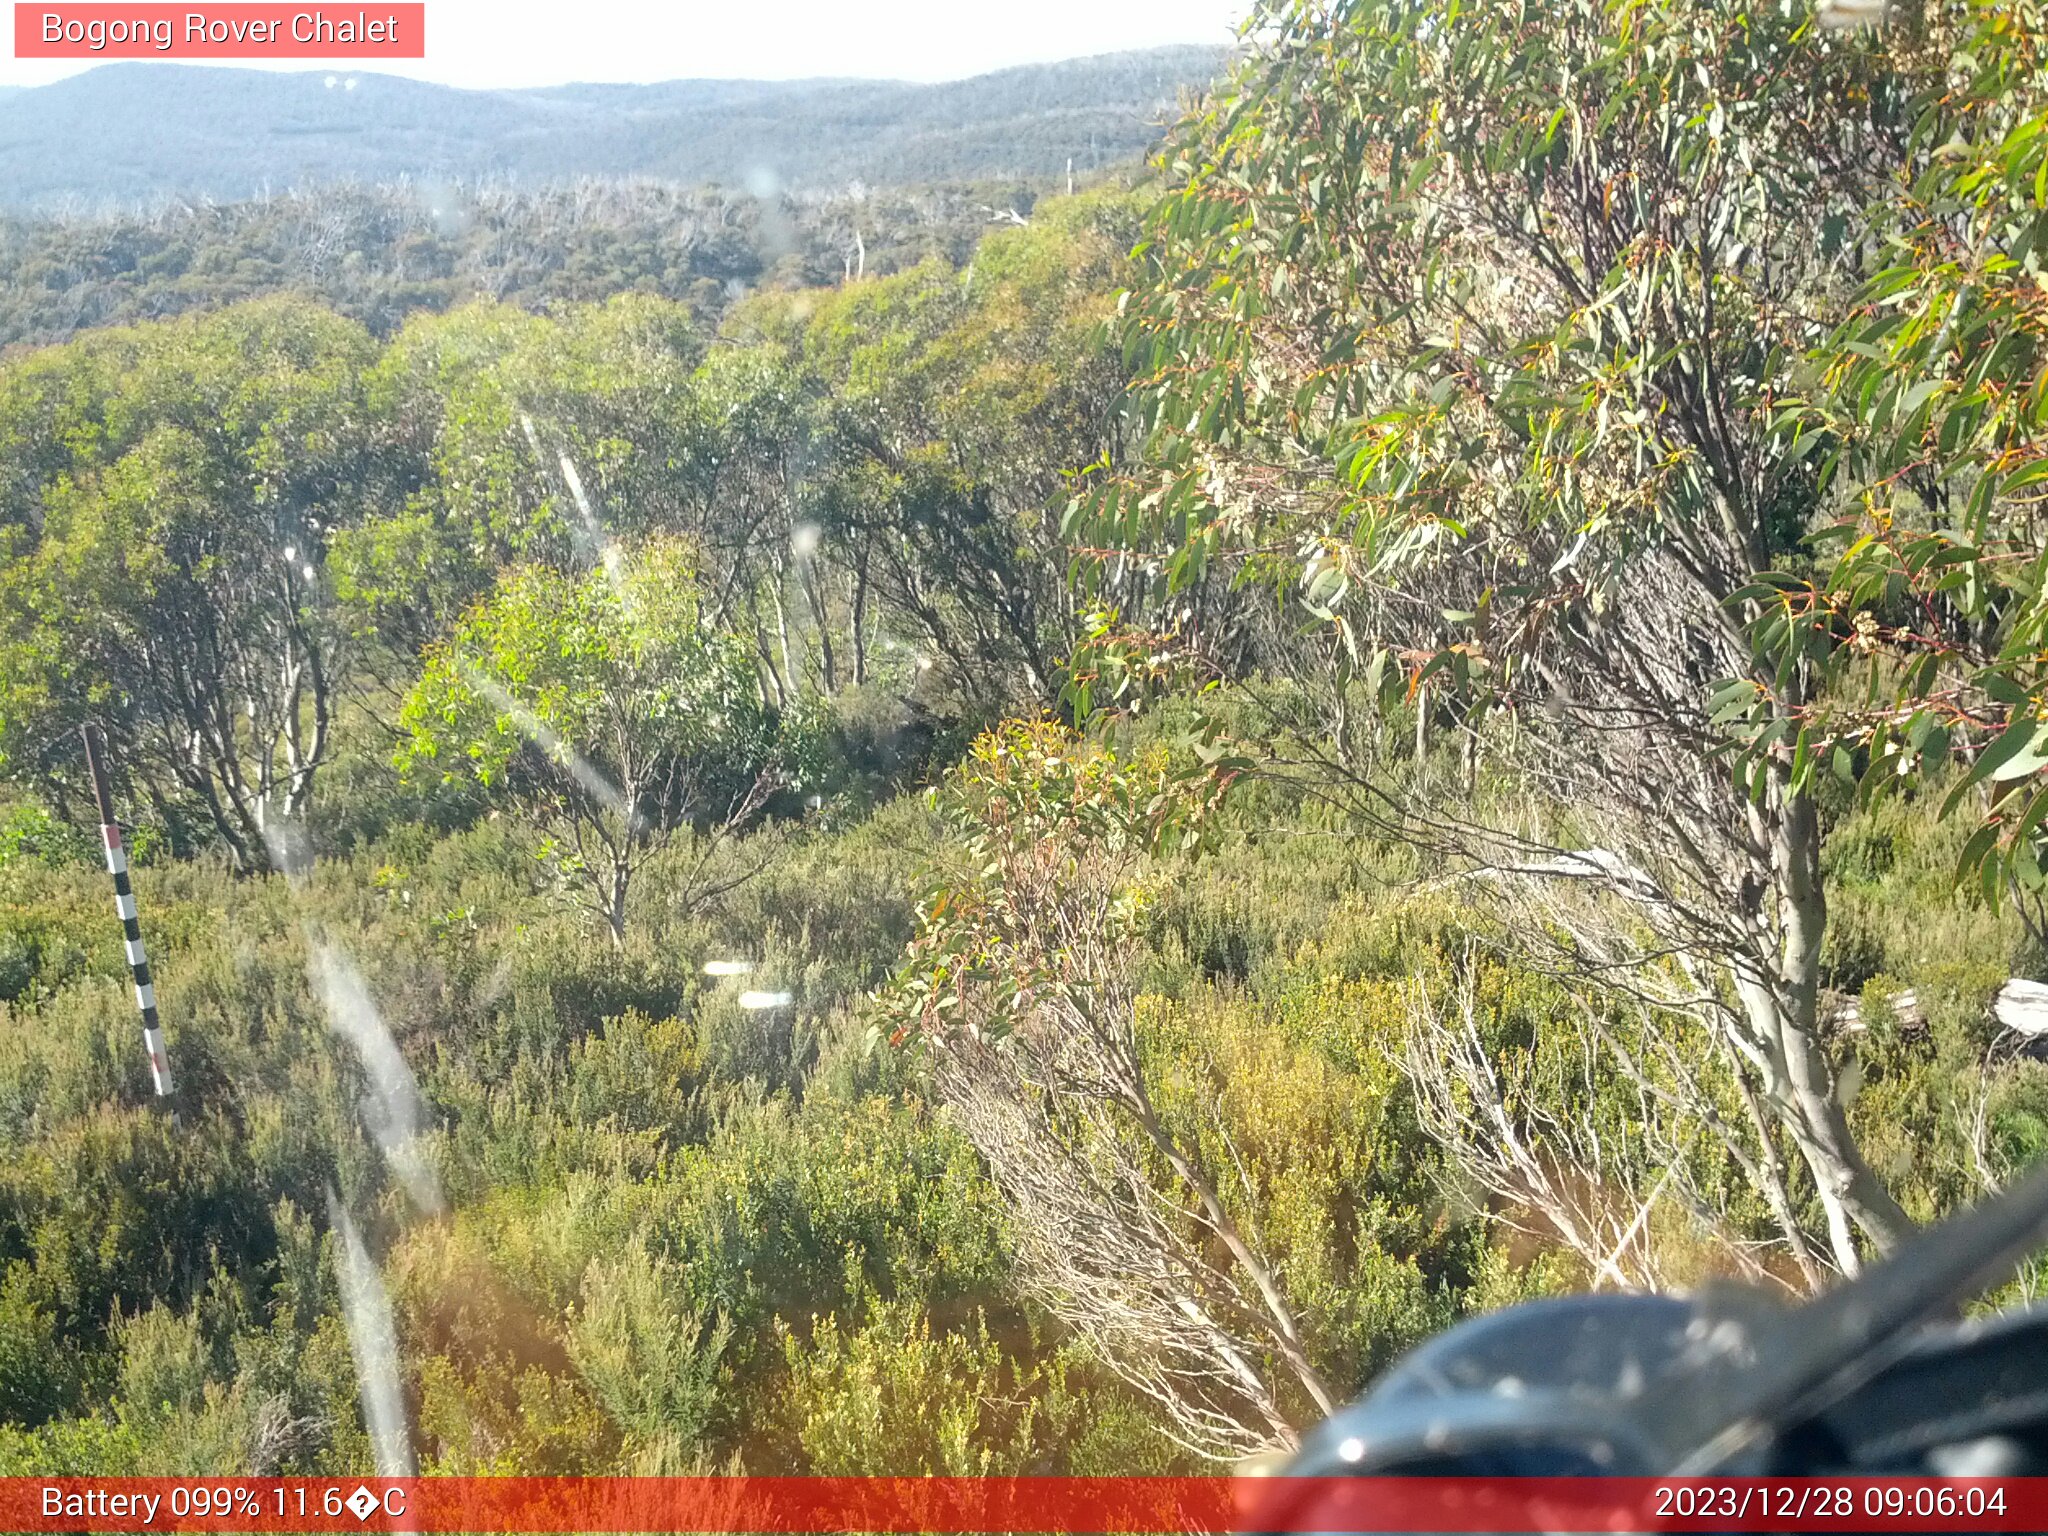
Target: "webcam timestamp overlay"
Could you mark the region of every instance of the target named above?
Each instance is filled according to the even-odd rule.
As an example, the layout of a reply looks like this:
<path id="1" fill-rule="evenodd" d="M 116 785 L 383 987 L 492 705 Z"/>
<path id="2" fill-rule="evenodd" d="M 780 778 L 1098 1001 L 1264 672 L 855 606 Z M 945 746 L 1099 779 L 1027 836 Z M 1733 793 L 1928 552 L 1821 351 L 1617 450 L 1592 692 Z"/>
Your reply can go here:
<path id="1" fill-rule="evenodd" d="M 686 1478 L 72 1479 L 0 1478 L 0 1529 L 19 1532 L 513 1532 L 901 1533 L 1382 1532 L 1826 1532 L 2048 1530 L 2048 1478 L 1320 1478 L 1279 1476 L 1198 1478 Z"/>

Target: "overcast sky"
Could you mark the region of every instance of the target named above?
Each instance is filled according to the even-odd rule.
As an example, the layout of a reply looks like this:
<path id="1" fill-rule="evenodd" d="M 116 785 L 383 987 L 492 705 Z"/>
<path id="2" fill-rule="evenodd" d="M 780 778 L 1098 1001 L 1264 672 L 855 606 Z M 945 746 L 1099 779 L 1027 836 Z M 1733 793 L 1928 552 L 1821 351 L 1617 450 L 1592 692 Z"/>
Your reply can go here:
<path id="1" fill-rule="evenodd" d="M 653 0 L 427 0 L 427 59 L 340 65 L 476 88 L 552 85 L 574 81 L 642 82 L 689 77 L 788 78 L 829 75 L 935 80 L 955 79 L 1012 65 L 1172 43 L 1227 43 L 1250 0 L 737 0 Z M 11 49 L 0 66 L 0 84 L 40 84 L 91 66 L 87 61 L 12 59 Z M 325 0 L 330 15 L 377 11 L 373 0 Z M 325 69 L 315 61 L 286 61 L 275 68 Z M 122 5 L 102 6 L 110 17 L 125 14 Z"/>

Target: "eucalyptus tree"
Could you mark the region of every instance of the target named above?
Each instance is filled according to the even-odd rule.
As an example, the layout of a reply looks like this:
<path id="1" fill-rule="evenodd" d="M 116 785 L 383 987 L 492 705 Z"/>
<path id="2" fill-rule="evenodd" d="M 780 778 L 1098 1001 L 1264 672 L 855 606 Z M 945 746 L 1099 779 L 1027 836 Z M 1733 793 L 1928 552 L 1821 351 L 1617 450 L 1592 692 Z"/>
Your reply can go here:
<path id="1" fill-rule="evenodd" d="M 745 646 L 704 626 L 694 557 L 678 541 L 654 539 L 581 576 L 538 565 L 510 568 L 447 640 L 433 647 L 401 711 L 398 765 L 406 774 L 479 789 L 487 799 L 520 811 L 540 833 L 539 854 L 620 944 L 624 942 L 632 881 L 650 858 L 693 831 L 715 840 L 751 822 L 780 782 L 774 724 L 761 709 Z"/>
<path id="2" fill-rule="evenodd" d="M 1031 227 L 990 234 L 964 270 L 938 260 L 827 293 L 771 294 L 735 312 L 725 328 L 740 350 L 715 354 L 700 375 L 706 418 L 718 440 L 710 550 L 735 552 L 722 564 L 759 573 L 744 590 L 771 603 L 774 637 L 763 652 L 781 673 L 800 627 L 817 681 L 828 691 L 872 675 L 876 635 L 886 632 L 960 696 L 980 701 L 1048 698 L 1078 627 L 1056 516 L 1069 466 L 1107 457 L 1125 440 L 1113 409 L 1125 378 L 1116 357 L 1098 343 L 1136 220 L 1128 195 L 1106 193 L 1042 204 Z"/>
<path id="3" fill-rule="evenodd" d="M 489 589 L 495 571 L 507 562 L 544 561 L 565 569 L 598 556 L 610 537 L 693 531 L 696 483 L 689 471 L 696 437 L 689 378 L 703 347 L 685 307 L 640 293 L 542 316 L 494 303 L 472 303 L 448 314 L 414 318 L 393 338 L 367 380 L 367 405 L 401 495 L 336 540 L 337 582 L 360 627 L 395 648 L 406 665 Z"/>
<path id="4" fill-rule="evenodd" d="M 1798 1154 L 1839 1267 L 1899 1239 L 1911 1221 L 1857 1148 L 1822 1034 L 1823 814 L 1796 724 L 1826 690 L 1820 659 L 1759 637 L 1773 599 L 1753 586 L 1758 572 L 1811 565 L 1805 538 L 1845 513 L 1837 431 L 1814 417 L 1830 358 L 1878 256 L 1929 58 L 1920 30 L 1830 31 L 1804 2 L 1630 4 L 1599 0 L 1269 2 L 1254 16 L 1250 57 L 1165 152 L 1170 179 L 1126 314 L 1147 465 L 1077 500 L 1068 533 L 1081 548 L 1152 571 L 1155 603 L 1225 581 L 1272 585 L 1303 622 L 1292 660 L 1309 659 L 1337 705 L 1300 754 L 1320 786 L 1509 892 L 1562 881 L 1603 893 L 1597 908 L 1539 900 L 1521 934 L 1590 982 L 1626 988 L 1716 1041 Z M 1468 749 L 1510 756 L 1523 800 L 1398 791 L 1360 762 L 1350 703 L 1406 699 L 1465 733 Z M 1753 707 L 1772 744 L 1738 761 L 1730 717 Z M 1231 636 L 1182 635 L 1221 652 Z"/>
<path id="5" fill-rule="evenodd" d="M 336 617 L 326 565 L 329 541 L 383 495 L 361 399 L 373 344 L 361 327 L 306 304 L 272 300 L 189 320 L 97 335 L 9 366 L 0 387 L 0 430 L 13 447 L 0 578 L 0 747 L 9 770 L 63 796 L 77 787 L 76 725 L 92 719 L 108 730 L 127 789 L 152 802 L 166 821 L 210 824 L 242 870 L 265 868 L 281 824 L 303 821 L 333 744 L 335 705 L 351 660 L 347 632 Z"/>
<path id="6" fill-rule="evenodd" d="M 1787 411 L 1804 440 L 1829 445 L 1825 464 L 1848 508 L 1830 531 L 1829 560 L 1812 569 L 1771 569 L 1749 595 L 1753 644 L 1788 670 L 1814 669 L 1829 686 L 1792 697 L 1774 674 L 1728 690 L 1722 709 L 1750 764 L 1787 752 L 1805 773 L 1833 772 L 1871 792 L 1945 778 L 1948 807 L 1977 817 L 1959 872 L 1980 896 L 2017 895 L 2037 941 L 2048 933 L 2048 533 L 2041 510 L 2048 471 L 2048 388 L 2042 375 L 2048 318 L 2042 273 L 2048 258 L 2048 10 L 2035 3 L 1933 3 L 1893 40 L 1927 84 L 1872 218 L 1882 257 L 1840 326 L 1817 353 L 1813 384 Z"/>

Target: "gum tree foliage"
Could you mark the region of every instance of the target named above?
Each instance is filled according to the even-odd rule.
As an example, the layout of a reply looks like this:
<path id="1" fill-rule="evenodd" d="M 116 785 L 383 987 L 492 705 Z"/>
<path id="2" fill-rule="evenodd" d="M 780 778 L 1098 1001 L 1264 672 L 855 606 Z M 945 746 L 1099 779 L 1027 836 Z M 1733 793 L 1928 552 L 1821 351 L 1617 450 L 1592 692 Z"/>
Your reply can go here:
<path id="1" fill-rule="evenodd" d="M 1741 5 L 1623 0 L 1346 0 L 1346 4 L 1268 3 L 1255 17 L 1252 54 L 1210 110 L 1182 128 L 1126 321 L 1149 466 L 1079 500 L 1069 528 L 1076 545 L 1151 567 L 1155 608 L 1220 581 L 1272 585 L 1305 625 L 1287 660 L 1318 675 L 1330 707 L 1304 757 L 1322 787 L 1510 892 L 1560 877 L 1598 887 L 1625 916 L 1585 936 L 1524 925 L 1556 962 L 1611 985 L 1658 971 L 1655 999 L 1730 1046 L 1816 1197 L 1836 1266 L 1894 1242 L 1910 1223 L 1851 1137 L 1821 1033 L 1822 815 L 1796 723 L 1829 693 L 1826 666 L 1755 632 L 1770 604 L 1753 577 L 1810 561 L 1803 540 L 1844 511 L 1831 440 L 1808 410 L 1873 348 L 1840 333 L 1884 251 L 1885 206 L 1928 127 L 1915 119 L 1923 33 L 1827 32 L 1802 0 Z M 1511 761 L 1532 802 L 1482 814 L 1456 793 L 1387 796 L 1360 763 L 1349 711 L 1373 700 L 1409 701 L 1422 716 Z M 1720 708 L 1738 695 L 1769 748 L 1735 764 Z M 1182 642 L 1222 651 L 1231 637 L 1182 633 Z"/>
<path id="2" fill-rule="evenodd" d="M 735 313 L 728 331 L 759 344 L 738 359 L 714 359 L 706 378 L 754 387 L 706 416 L 732 433 L 719 475 L 736 493 L 730 510 L 718 500 L 726 545 L 743 536 L 756 541 L 749 555 L 770 571 L 765 589 L 802 604 L 815 637 L 814 679 L 826 692 L 870 678 L 877 619 L 914 647 L 952 688 L 973 699 L 1043 699 L 1076 632 L 1072 595 L 1060 578 L 1056 505 L 1068 465 L 1113 454 L 1124 438 L 1113 411 L 1125 377 L 1100 335 L 1137 221 L 1128 195 L 1103 191 L 1039 207 L 1031 226 L 988 236 L 963 270 L 935 260 L 883 280 L 851 283 L 834 293 L 768 297 Z M 806 530 L 793 558 L 784 531 Z"/>
<path id="3" fill-rule="evenodd" d="M 1069 463 L 1110 454 L 1117 442 L 1112 406 L 1125 380 L 1099 334 L 1136 225 L 1129 200 L 1119 196 L 1093 195 L 1040 210 L 1035 226 L 984 240 L 971 265 L 955 275 L 934 263 L 897 281 L 895 295 L 856 287 L 823 311 L 808 328 L 805 353 L 834 385 L 834 423 L 848 482 L 834 485 L 833 508 L 890 608 L 914 617 L 921 638 L 947 670 L 971 688 L 993 673 L 999 686 L 1037 698 L 1046 695 L 1072 631 L 1071 599 L 1047 553 L 1058 547 L 1057 524 L 1049 514 Z"/>
<path id="4" fill-rule="evenodd" d="M 2014 892 L 2038 937 L 2048 876 L 2048 566 L 2041 505 L 2048 474 L 2043 266 L 2048 256 L 2048 12 L 2036 3 L 1936 4 L 1896 41 L 1926 84 L 1874 212 L 1878 266 L 1816 358 L 1820 366 L 1803 399 L 1787 403 L 1782 429 L 1822 459 L 1844 502 L 1817 567 L 1770 569 L 1749 596 L 1753 644 L 1779 664 L 1772 675 L 1732 680 L 1717 700 L 1719 715 L 1743 740 L 1746 765 L 1789 756 L 1795 778 L 1833 773 L 1873 794 L 1935 774 L 1946 779 L 1948 809 L 1980 818 L 1961 858 L 1961 876 L 1986 898 Z M 1785 685 L 1808 671 L 1827 685 L 1801 692 Z"/>
<path id="5" fill-rule="evenodd" d="M 482 303 L 409 322 L 384 350 L 367 382 L 367 402 L 391 461 L 412 475 L 401 502 L 335 541 L 338 587 L 365 625 L 404 652 L 406 661 L 487 591 L 496 568 L 536 559 L 562 567 L 592 559 L 603 534 L 691 531 L 694 482 L 683 472 L 694 439 L 690 378 L 703 344 L 685 307 L 646 295 L 623 295 L 602 304 L 570 306 L 545 319 L 502 304 Z"/>
<path id="6" fill-rule="evenodd" d="M 510 569 L 446 642 L 432 649 L 401 711 L 400 771 L 473 786 L 531 819 L 543 835 L 541 854 L 623 943 L 631 881 L 646 860 L 688 831 L 717 836 L 741 827 L 759 812 L 777 782 L 774 727 L 761 709 L 744 645 L 702 627 L 695 561 L 682 544 L 656 539 L 580 576 L 536 565 Z"/>
<path id="7" fill-rule="evenodd" d="M 305 817 L 319 772 L 333 749 L 333 715 L 350 659 L 325 568 L 328 540 L 381 498 L 361 396 L 373 344 L 357 325 L 300 302 L 270 301 L 203 318 L 103 334 L 18 361 L 0 372 L 0 437 L 7 466 L 0 504 L 0 747 L 9 770 L 72 802 L 83 790 L 75 727 L 94 719 L 108 730 L 125 800 L 147 802 L 167 825 L 211 824 L 243 871 L 268 865 L 267 839 Z"/>
<path id="8" fill-rule="evenodd" d="M 1044 696 L 1074 629 L 1071 596 L 1060 578 L 1055 503 L 1065 465 L 1108 455 L 1123 436 L 1112 411 L 1124 376 L 1099 336 L 1137 219 L 1128 195 L 1101 191 L 1041 211 L 1032 226 L 991 235 L 964 271 L 936 259 L 894 276 L 851 282 L 834 293 L 764 294 L 737 307 L 710 346 L 683 306 L 640 293 L 538 316 L 486 302 L 409 322 L 386 348 L 369 378 L 369 403 L 391 464 L 409 478 L 392 506 L 336 542 L 337 585 L 383 660 L 402 666 L 488 588 L 495 567 L 519 560 L 566 567 L 592 558 L 593 526 L 631 537 L 656 533 L 685 537 L 700 551 L 709 621 L 752 638 L 765 692 L 780 706 L 809 693 L 833 695 L 923 663 L 949 691 L 981 701 Z"/>
<path id="9" fill-rule="evenodd" d="M 751 635 L 763 682 L 780 704 L 799 691 L 804 684 L 804 616 L 811 617 L 819 660 L 815 684 L 829 692 L 833 683 L 831 621 L 817 577 L 818 533 L 813 527 L 799 540 L 798 529 L 807 527 L 805 481 L 830 450 L 817 428 L 817 395 L 801 372 L 770 348 L 715 349 L 693 380 L 696 439 L 682 467 L 697 492 L 690 530 L 714 563 L 720 578 L 706 594 L 715 622 Z"/>

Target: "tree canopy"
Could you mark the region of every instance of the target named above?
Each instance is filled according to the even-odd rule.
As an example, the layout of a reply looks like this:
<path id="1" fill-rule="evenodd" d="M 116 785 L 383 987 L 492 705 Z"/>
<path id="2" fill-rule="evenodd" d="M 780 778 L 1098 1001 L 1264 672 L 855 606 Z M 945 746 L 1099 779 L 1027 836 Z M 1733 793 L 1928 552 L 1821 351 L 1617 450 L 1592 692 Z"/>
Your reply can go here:
<path id="1" fill-rule="evenodd" d="M 1964 216 L 1984 172 L 1949 181 L 1953 125 L 1988 115 L 2018 134 L 2020 25 L 2001 7 L 1943 6 L 1882 31 L 1825 29 L 1806 6 L 1639 5 L 1560 0 L 1489 6 L 1356 0 L 1344 5 L 1268 4 L 1254 22 L 1262 44 L 1208 114 L 1183 129 L 1126 328 L 1148 440 L 1142 473 L 1104 477 L 1070 523 L 1080 543 L 1144 560 L 1164 599 L 1223 580 L 1277 588 L 1312 624 L 1283 643 L 1320 671 L 1339 738 L 1351 697 L 1446 699 L 1469 750 L 1513 758 L 1574 818 L 1361 794 L 1370 809 L 1484 871 L 1587 882 L 1634 910 L 1633 937 L 1586 918 L 1566 927 L 1565 959 L 1591 977 L 1641 973 L 1674 952 L 1694 967 L 1661 994 L 1731 1045 L 1819 1182 L 1837 1262 L 1854 1266 L 1856 1230 L 1883 1246 L 1904 1231 L 1905 1215 L 1852 1143 L 1818 1036 L 1817 991 L 1825 929 L 1819 765 L 1879 787 L 1927 758 L 1931 664 L 1880 677 L 1872 659 L 1890 632 L 1873 606 L 1913 602 L 1911 577 L 1872 574 L 1897 536 L 1889 503 L 1918 483 L 1933 513 L 1972 480 L 1952 459 L 2012 420 L 1995 368 L 2029 369 L 2024 331 L 1946 332 L 1938 347 L 1978 348 L 1955 388 L 1912 371 L 1919 326 L 1898 310 L 1968 286 L 1949 266 L 1927 272 L 1928 195 L 1949 197 L 1944 226 Z M 1954 549 L 1961 528 L 1914 547 L 1940 591 L 1904 624 L 1936 651 L 2031 644 L 2022 605 L 1984 597 L 1986 557 L 2024 587 L 2034 554 Z M 1956 786 L 2034 775 L 2032 705 Z M 1977 97 L 1951 95 L 1949 50 L 1967 37 Z M 1850 705 L 1853 677 L 1888 695 L 1876 715 Z M 1867 746 L 1904 720 L 1914 758 Z M 1824 540 L 1854 538 L 1849 565 L 1826 572 Z M 1952 460 L 1919 477 L 1930 431 Z M 1955 394 L 1958 407 L 1934 424 L 1909 417 Z M 1234 659 L 1232 634 L 1184 636 Z M 1992 489 L 1978 509 L 2017 532 Z"/>
<path id="2" fill-rule="evenodd" d="M 157 329 L 112 333 L 8 372 L 0 415 L 35 442 L 17 457 L 6 521 L 5 703 L 0 703 L 0 747 L 14 768 L 77 790 L 76 725 L 93 716 L 109 729 L 132 786 L 176 827 L 182 801 L 193 803 L 243 868 L 267 865 L 266 838 L 303 815 L 331 746 L 332 718 L 348 665 L 346 628 L 335 616 L 325 564 L 331 537 L 368 517 L 382 500 L 361 389 L 372 343 L 360 328 L 309 305 L 277 301 Z"/>
<path id="3" fill-rule="evenodd" d="M 469 777 L 488 795 L 517 806 L 548 834 L 540 850 L 569 880 L 587 887 L 589 901 L 622 943 L 632 874 L 681 829 L 732 829 L 756 814 L 775 783 L 775 732 L 761 709 L 745 644 L 704 628 L 694 562 L 684 547 L 668 541 L 606 551 L 606 559 L 579 579 L 544 567 L 515 567 L 428 658 L 398 717 L 408 737 L 397 759 L 402 771 L 438 773 L 445 784 Z"/>

